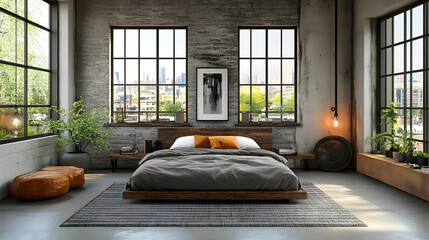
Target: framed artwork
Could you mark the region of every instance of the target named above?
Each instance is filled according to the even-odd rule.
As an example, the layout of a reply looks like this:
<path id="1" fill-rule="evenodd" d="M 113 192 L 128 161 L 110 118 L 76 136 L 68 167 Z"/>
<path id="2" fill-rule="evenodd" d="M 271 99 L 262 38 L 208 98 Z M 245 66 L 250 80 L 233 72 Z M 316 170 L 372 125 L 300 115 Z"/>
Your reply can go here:
<path id="1" fill-rule="evenodd" d="M 228 68 L 197 68 L 197 78 L 196 76 L 197 82 L 197 94 L 197 121 L 206 120 L 228 120 Z"/>

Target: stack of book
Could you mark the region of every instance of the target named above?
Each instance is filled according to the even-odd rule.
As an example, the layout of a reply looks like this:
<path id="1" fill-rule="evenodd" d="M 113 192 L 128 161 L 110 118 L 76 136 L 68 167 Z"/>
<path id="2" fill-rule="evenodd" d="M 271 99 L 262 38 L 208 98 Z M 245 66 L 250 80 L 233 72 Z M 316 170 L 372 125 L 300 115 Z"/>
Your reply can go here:
<path id="1" fill-rule="evenodd" d="M 130 147 L 122 147 L 120 151 L 120 155 L 136 155 L 138 153 L 138 149 Z"/>

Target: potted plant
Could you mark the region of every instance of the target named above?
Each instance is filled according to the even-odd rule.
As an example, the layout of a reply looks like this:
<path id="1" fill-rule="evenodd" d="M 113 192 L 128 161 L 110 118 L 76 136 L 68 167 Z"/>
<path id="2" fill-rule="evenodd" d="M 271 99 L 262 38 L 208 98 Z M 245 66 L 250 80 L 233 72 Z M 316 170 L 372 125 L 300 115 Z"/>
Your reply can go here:
<path id="1" fill-rule="evenodd" d="M 168 101 L 166 105 L 166 111 L 171 115 L 175 116 L 175 122 L 178 123 L 184 123 L 184 112 L 182 111 L 181 104 L 180 102 L 173 103 L 170 101 Z"/>
<path id="2" fill-rule="evenodd" d="M 391 134 L 389 134 L 385 133 L 384 138 L 389 141 L 384 143 L 384 146 L 386 150 L 386 157 L 392 157 L 397 160 L 398 160 L 399 156 L 399 151 L 398 153 L 399 147 L 399 138 L 394 136 Z"/>
<path id="3" fill-rule="evenodd" d="M 414 142 L 409 132 L 400 128 L 399 128 L 397 132 L 400 135 L 399 140 L 400 150 L 399 152 L 401 156 L 400 157 L 400 162 L 403 162 L 403 156 L 401 155 L 405 155 L 405 161 L 408 163 L 415 163 L 417 159 L 416 160 L 416 156 L 414 156 Z"/>
<path id="4" fill-rule="evenodd" d="M 367 137 L 365 141 L 368 142 L 372 142 L 370 143 L 374 144 L 374 149 L 369 152 L 372 154 L 379 154 L 380 152 L 380 148 L 384 143 L 384 137 L 385 133 L 379 133 L 374 136 L 375 137 L 369 136 Z"/>
<path id="5" fill-rule="evenodd" d="M 49 120 L 48 125 L 50 132 L 64 134 L 57 139 L 57 152 L 60 148 L 70 144 L 73 146 L 73 151 L 65 153 L 59 163 L 59 165 L 77 166 L 78 167 L 84 168 L 85 172 L 89 169 L 91 162 L 91 155 L 85 151 L 87 147 L 91 147 L 94 152 L 109 151 L 108 138 L 112 131 L 110 128 L 106 130 L 102 128 L 102 120 L 109 120 L 109 115 L 106 109 L 102 112 L 94 109 L 90 112 L 86 110 L 82 100 L 73 103 L 73 109 L 67 112 L 63 109 L 59 110 L 53 106 L 53 110 L 57 112 L 60 117 L 57 121 Z"/>
<path id="6" fill-rule="evenodd" d="M 428 161 L 429 155 L 421 151 L 418 151 L 417 154 L 417 164 L 420 166 L 424 166 L 428 165 Z"/>
<path id="7" fill-rule="evenodd" d="M 259 104 L 255 103 L 252 102 L 250 106 L 250 113 L 252 117 L 252 122 L 258 122 L 259 120 L 259 115 L 261 112 L 261 106 Z"/>
<path id="8" fill-rule="evenodd" d="M 407 151 L 406 148 L 400 148 L 398 152 L 399 153 L 398 157 L 398 161 L 401 162 L 405 162 L 406 160 L 406 155 Z"/>

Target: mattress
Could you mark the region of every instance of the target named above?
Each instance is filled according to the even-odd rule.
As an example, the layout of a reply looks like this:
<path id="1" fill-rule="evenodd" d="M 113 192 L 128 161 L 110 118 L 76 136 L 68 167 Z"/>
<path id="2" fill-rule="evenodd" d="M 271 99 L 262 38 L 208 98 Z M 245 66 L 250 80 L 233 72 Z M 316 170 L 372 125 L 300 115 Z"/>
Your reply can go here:
<path id="1" fill-rule="evenodd" d="M 299 190 L 300 184 L 298 177 L 286 166 L 287 160 L 273 152 L 261 149 L 219 149 L 189 148 L 187 149 L 174 149 L 160 150 L 145 156 L 139 163 L 139 167 L 133 174 L 129 180 L 127 186 L 133 190 L 139 191 L 150 190 L 223 190 L 281 190 L 292 191 Z"/>

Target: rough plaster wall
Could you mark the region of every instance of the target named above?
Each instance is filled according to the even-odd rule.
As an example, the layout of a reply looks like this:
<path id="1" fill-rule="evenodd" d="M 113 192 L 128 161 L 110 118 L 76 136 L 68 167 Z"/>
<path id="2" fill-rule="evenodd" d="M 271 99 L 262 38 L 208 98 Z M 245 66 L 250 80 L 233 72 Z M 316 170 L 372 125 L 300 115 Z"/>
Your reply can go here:
<path id="1" fill-rule="evenodd" d="M 123 1 L 105 0 L 93 0 L 89 1 L 77 0 L 76 33 L 76 76 L 77 96 L 83 98 L 88 107 L 109 108 L 109 88 L 110 76 L 109 72 L 110 26 L 152 26 L 173 25 L 188 26 L 188 101 L 189 121 L 193 127 L 233 127 L 237 121 L 238 99 L 237 93 L 238 81 L 238 26 L 266 25 L 297 26 L 299 17 L 299 1 L 291 0 L 271 0 L 267 1 L 253 0 L 209 0 L 205 1 L 195 0 L 180 1 L 168 0 L 148 0 L 144 1 L 132 0 Z M 196 94 L 195 67 L 211 67 L 212 66 L 229 67 L 229 122 L 196 122 Z M 114 128 L 120 135 L 111 137 L 111 144 L 112 150 L 117 150 L 122 146 L 131 145 L 135 140 L 140 148 L 144 139 L 157 139 L 157 128 L 140 128 Z M 286 146 L 295 146 L 295 128 L 273 128 L 273 147 Z M 102 155 L 93 155 L 93 168 L 104 168 L 109 167 L 111 161 L 104 159 Z"/>
<path id="2" fill-rule="evenodd" d="M 46 137 L 1 145 L 0 146 L 0 199 L 6 198 L 9 194 L 10 185 L 13 179 L 17 176 L 26 173 L 40 170 L 41 168 L 52 165 L 57 165 L 57 161 L 58 155 L 55 148 L 55 142 L 56 136 Z"/>
<path id="3" fill-rule="evenodd" d="M 301 127 L 297 128 L 296 137 L 299 152 L 313 152 L 316 142 L 326 136 L 334 135 L 341 136 L 350 141 L 351 139 L 351 99 L 350 95 L 351 81 L 351 32 L 352 0 L 338 0 L 338 105 L 339 125 L 337 128 L 333 127 L 333 113 L 330 109 L 335 105 L 334 77 L 335 71 L 334 65 L 335 61 L 335 24 L 335 0 L 301 0 L 300 28 L 300 47 L 301 51 L 299 56 L 300 60 L 299 101 Z M 312 161 L 308 161 L 311 168 L 316 166 Z"/>
<path id="4" fill-rule="evenodd" d="M 375 116 L 373 107 L 376 102 L 376 91 L 374 87 L 376 79 L 376 59 L 374 49 L 375 49 L 376 37 L 374 31 L 374 25 L 375 19 L 406 6 L 417 0 L 386 0 L 382 1 L 364 0 L 354 1 L 353 7 L 354 11 L 353 16 L 353 75 L 354 83 L 353 87 L 354 91 L 353 96 L 353 119 L 355 126 L 355 132 L 353 138 L 355 145 L 356 152 L 366 152 L 370 150 L 370 145 L 365 143 L 364 139 L 372 133 L 374 128 Z"/>

